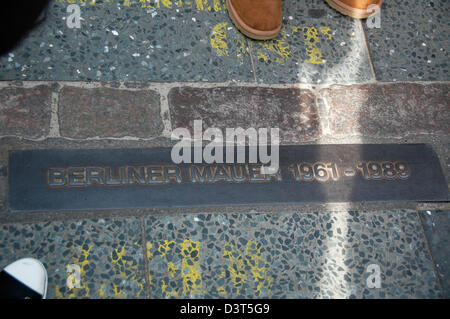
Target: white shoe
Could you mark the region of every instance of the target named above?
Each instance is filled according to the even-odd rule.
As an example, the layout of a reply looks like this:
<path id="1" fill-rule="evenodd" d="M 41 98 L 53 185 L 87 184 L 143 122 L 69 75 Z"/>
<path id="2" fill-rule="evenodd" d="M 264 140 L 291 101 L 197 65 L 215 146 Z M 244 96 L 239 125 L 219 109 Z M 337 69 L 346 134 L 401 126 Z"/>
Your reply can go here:
<path id="1" fill-rule="evenodd" d="M 40 261 L 33 258 L 24 258 L 14 262 L 3 269 L 0 273 L 0 298 L 5 299 L 45 299 L 47 290 L 47 273 L 45 267 Z"/>

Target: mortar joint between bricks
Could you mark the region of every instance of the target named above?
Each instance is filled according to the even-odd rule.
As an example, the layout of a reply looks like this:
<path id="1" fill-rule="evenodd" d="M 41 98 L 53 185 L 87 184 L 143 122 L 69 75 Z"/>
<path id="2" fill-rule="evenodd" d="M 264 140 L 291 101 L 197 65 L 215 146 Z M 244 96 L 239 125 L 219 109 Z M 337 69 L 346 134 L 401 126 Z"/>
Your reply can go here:
<path id="1" fill-rule="evenodd" d="M 330 136 L 332 135 L 331 133 L 329 119 L 330 107 L 326 98 L 321 94 L 322 90 L 323 89 L 317 89 L 314 91 L 315 95 L 315 103 L 318 110 L 321 132 L 322 137 Z"/>
<path id="2" fill-rule="evenodd" d="M 53 137 L 61 137 L 60 131 L 59 120 L 59 96 L 63 86 L 57 82 L 56 81 L 57 86 L 56 90 L 52 92 L 51 101 L 51 110 L 50 125 L 48 137 L 50 138 Z"/>
<path id="3" fill-rule="evenodd" d="M 170 108 L 168 99 L 168 95 L 171 88 L 172 87 L 168 86 L 160 85 L 161 86 L 156 86 L 151 88 L 151 89 L 156 91 L 159 93 L 160 97 L 160 116 L 164 127 L 161 136 L 169 138 L 171 137 L 172 129 L 171 117 L 170 112 Z"/>

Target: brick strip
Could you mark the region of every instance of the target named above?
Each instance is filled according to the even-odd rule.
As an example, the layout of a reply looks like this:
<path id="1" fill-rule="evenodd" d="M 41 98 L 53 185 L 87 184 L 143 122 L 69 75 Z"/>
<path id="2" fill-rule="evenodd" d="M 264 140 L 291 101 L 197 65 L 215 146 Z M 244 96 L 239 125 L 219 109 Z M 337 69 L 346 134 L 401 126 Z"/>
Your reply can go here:
<path id="1" fill-rule="evenodd" d="M 126 136 L 144 138 L 162 135 L 163 125 L 160 115 L 160 96 L 156 91 L 150 90 L 132 90 L 108 88 L 83 88 L 67 86 L 62 89 L 59 100 L 59 117 L 61 136 L 80 139 L 95 137 L 124 137 Z"/>
<path id="2" fill-rule="evenodd" d="M 285 142 L 299 142 L 317 139 L 321 136 L 319 115 L 315 102 L 315 97 L 312 91 L 290 88 L 244 87 L 227 87 L 205 88 L 178 87 L 170 90 L 168 97 L 173 129 L 180 127 L 188 128 L 193 134 L 193 120 L 202 120 L 204 130 L 210 127 L 216 127 L 223 131 L 227 128 L 234 128 L 241 127 L 245 129 L 252 127 L 256 129 L 261 128 L 280 128 L 280 139 Z"/>
<path id="3" fill-rule="evenodd" d="M 208 86 L 192 84 L 177 87 L 153 84 L 129 88 L 118 85 L 94 83 L 79 85 L 61 82 L 27 83 L 3 83 L 0 92 L 0 136 L 15 136 L 33 139 L 44 139 L 50 137 L 51 119 L 57 124 L 53 135 L 77 139 L 96 138 L 152 138 L 165 134 L 160 102 L 167 98 L 172 128 L 183 127 L 193 130 L 193 120 L 203 120 L 203 131 L 209 127 L 226 128 L 280 128 L 281 141 L 287 143 L 298 143 L 317 140 L 323 137 L 343 138 L 352 136 L 398 138 L 411 134 L 425 134 L 450 135 L 450 83 L 383 83 L 347 86 L 336 85 L 316 91 L 300 88 L 237 86 Z M 52 119 L 52 96 L 57 96 L 53 111 Z M 316 104 L 316 93 L 324 103 Z"/>
<path id="4" fill-rule="evenodd" d="M 51 107 L 52 97 L 52 86 L 48 85 L 40 85 L 32 88 L 16 87 L 8 87 L 0 89 L 0 136 L 12 135 L 35 139 L 43 138 L 47 136 L 50 130 Z"/>

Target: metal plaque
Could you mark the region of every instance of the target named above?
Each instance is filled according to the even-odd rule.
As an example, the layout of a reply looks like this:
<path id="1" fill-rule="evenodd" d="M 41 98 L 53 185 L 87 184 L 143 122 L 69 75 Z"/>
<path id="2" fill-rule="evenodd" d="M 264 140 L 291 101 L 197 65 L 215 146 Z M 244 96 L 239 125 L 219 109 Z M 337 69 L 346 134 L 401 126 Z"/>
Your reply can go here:
<path id="1" fill-rule="evenodd" d="M 171 159 L 171 148 L 58 150 L 18 150 L 9 152 L 9 211 L 81 210 L 206 206 L 267 205 L 338 202 L 421 201 L 445 201 L 449 199 L 448 188 L 438 158 L 430 146 L 422 144 L 387 144 L 383 145 L 329 145 L 279 146 L 279 170 L 268 174 L 262 174 L 259 155 L 255 163 L 249 160 L 247 147 L 245 161 L 238 162 L 236 152 L 233 163 L 224 160 L 227 150 L 223 149 L 223 163 L 188 163 L 174 164 Z"/>

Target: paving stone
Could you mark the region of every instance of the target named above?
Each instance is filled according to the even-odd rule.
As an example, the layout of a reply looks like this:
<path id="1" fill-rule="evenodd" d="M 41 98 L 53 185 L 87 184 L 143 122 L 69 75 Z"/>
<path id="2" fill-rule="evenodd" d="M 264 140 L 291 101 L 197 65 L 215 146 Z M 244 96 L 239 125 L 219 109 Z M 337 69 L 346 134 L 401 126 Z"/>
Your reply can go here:
<path id="1" fill-rule="evenodd" d="M 319 138 L 321 133 L 320 128 L 319 117 L 314 94 L 308 90 L 255 87 L 232 87 L 200 88 L 178 87 L 170 90 L 168 97 L 173 129 L 180 127 L 188 128 L 193 135 L 193 120 L 202 120 L 204 130 L 210 127 L 220 128 L 225 135 L 225 129 L 241 127 L 245 129 L 252 127 L 256 129 L 261 128 L 280 128 L 280 140 L 284 142 L 304 141 Z"/>
<path id="2" fill-rule="evenodd" d="M 408 134 L 450 134 L 450 96 L 448 84 L 435 83 L 426 85 L 410 83 L 392 84 L 376 85 L 336 86 L 321 91 L 322 96 L 328 105 L 327 116 L 330 131 L 333 136 L 361 135 L 366 136 L 402 136 Z"/>
<path id="3" fill-rule="evenodd" d="M 276 39 L 269 41 L 249 41 L 250 50 L 254 62 L 258 83 L 357 83 L 373 81 L 374 77 L 371 67 L 362 29 L 358 21 L 342 15 L 327 5 L 324 0 L 310 0 L 306 1 L 283 1 L 283 28 L 280 34 Z"/>
<path id="4" fill-rule="evenodd" d="M 209 0 L 192 2 L 150 1 L 143 2 L 139 0 L 96 2 L 75 1 L 81 8 L 81 28 L 70 28 L 67 24 L 68 19 L 67 6 L 74 1 L 62 0 L 51 3 L 46 20 L 40 25 L 14 50 L 0 59 L 0 79 L 47 80 L 82 80 L 127 81 L 146 80 L 162 82 L 169 81 L 258 81 L 266 83 L 354 83 L 369 82 L 374 80 L 360 22 L 341 15 L 327 6 L 324 0 L 296 1 L 283 2 L 283 31 L 275 40 L 263 42 L 250 40 L 242 36 L 232 24 L 227 14 L 224 1 Z M 383 81 L 428 80 L 449 80 L 448 61 L 449 40 L 447 36 L 449 6 L 445 0 L 429 2 L 416 0 L 400 4 L 384 3 L 381 13 L 381 28 L 371 28 L 363 21 L 373 62 L 378 79 Z"/>
<path id="5" fill-rule="evenodd" d="M 206 81 L 221 82 L 233 80 L 240 81 L 254 81 L 249 54 L 244 54 L 242 45 L 237 48 L 233 43 L 246 43 L 245 39 L 237 30 L 228 30 L 227 36 L 220 29 L 224 22 L 231 24 L 224 6 L 226 0 L 185 1 L 123 0 L 117 1 L 81 1 L 63 0 L 50 3 L 45 21 L 30 33 L 18 47 L 8 54 L 0 58 L 0 79 L 44 80 L 103 81 L 146 81 L 161 82 L 184 81 Z M 67 21 L 73 21 L 66 9 L 72 4 L 80 5 L 81 24 L 79 28 L 67 26 Z"/>
<path id="6" fill-rule="evenodd" d="M 237 81 L 252 82 L 256 80 L 265 83 L 349 83 L 373 81 L 374 77 L 370 65 L 359 22 L 339 14 L 329 7 L 323 0 L 287 1 L 283 2 L 283 31 L 275 40 L 263 42 L 246 38 L 235 28 L 228 15 L 225 0 L 183 1 L 130 0 L 122 1 L 81 1 L 63 0 L 50 3 L 46 20 L 40 25 L 14 50 L 0 59 L 0 79 L 94 81 L 142 81 L 165 82 L 181 81 L 212 82 Z M 68 27 L 67 22 L 72 21 L 67 10 L 68 4 L 80 4 L 81 23 L 79 28 Z"/>
<path id="7" fill-rule="evenodd" d="M 351 212 L 252 214 L 190 214 L 178 216 L 157 216 L 146 219 L 146 235 L 151 281 L 151 296 L 159 298 L 259 298 L 411 298 L 415 297 L 438 298 L 441 294 L 426 247 L 417 214 L 412 213 L 379 211 L 375 212 Z M 379 267 L 381 284 L 379 288 L 370 288 L 367 283 L 371 278 L 370 264 Z"/>
<path id="8" fill-rule="evenodd" d="M 193 214 L 147 217 L 145 221 L 145 244 L 141 241 L 139 221 L 134 219 L 95 220 L 1 225 L 0 230 L 0 268 L 19 258 L 29 256 L 40 259 L 46 267 L 49 275 L 48 298 L 145 298 L 144 258 L 147 258 L 150 298 L 420 298 L 438 298 L 442 296 L 428 251 L 417 214 L 403 211 L 294 213 L 255 213 L 247 214 Z M 67 279 L 78 266 L 80 270 L 80 289 L 68 288 Z M 370 271 L 371 264 L 379 268 L 380 288 L 371 288 L 368 284 L 375 273 Z M 142 249 L 143 244 L 146 250 L 145 256 Z"/>
<path id="9" fill-rule="evenodd" d="M 52 97 L 52 87 L 47 85 L 39 85 L 32 88 L 16 87 L 0 88 L 0 123 L 0 135 L 13 135 L 31 138 L 41 138 L 47 136 L 50 130 L 50 125 Z"/>
<path id="10" fill-rule="evenodd" d="M 160 98 L 157 92 L 150 90 L 131 90 L 107 88 L 91 88 L 89 89 L 67 86 L 61 90 L 59 102 L 59 116 L 61 135 L 67 137 L 82 139 L 92 137 L 122 137 L 126 136 L 137 137 L 144 137 L 159 136 L 163 129 L 163 125 L 160 115 Z"/>
<path id="11" fill-rule="evenodd" d="M 19 258 L 32 257 L 41 260 L 47 269 L 48 281 L 47 298 L 145 298 L 145 280 L 143 264 L 143 254 L 139 221 L 134 219 L 100 220 L 95 220 L 71 222 L 51 222 L 32 224 L 13 224 L 0 226 L 0 267 L 2 268 Z M 80 279 L 73 282 L 68 278 Z M 68 286 L 68 282 L 72 282 L 72 287 Z"/>
<path id="12" fill-rule="evenodd" d="M 450 253 L 450 212 L 446 211 L 425 211 L 420 213 L 423 223 L 424 230 L 428 240 L 440 281 L 447 299 L 450 295 L 450 263 L 449 259 Z"/>
<path id="13" fill-rule="evenodd" d="M 391 298 L 443 298 L 442 293 L 438 284 L 436 274 L 434 271 L 431 258 L 427 248 L 424 235 L 420 224 L 420 220 L 417 214 L 401 214 L 397 212 L 388 212 L 384 218 L 388 221 L 389 231 L 388 259 L 386 267 L 390 272 L 386 273 L 389 286 L 388 290 Z"/>
<path id="14" fill-rule="evenodd" d="M 369 28 L 367 24 L 363 24 L 365 29 L 377 80 L 384 81 L 446 81 L 450 80 L 449 65 L 449 57 L 450 41 L 448 35 L 450 24 L 449 18 L 450 12 L 450 6 L 448 0 L 435 0 L 431 1 L 414 0 L 410 1 L 384 1 L 382 6 L 380 20 L 380 28 Z"/>

